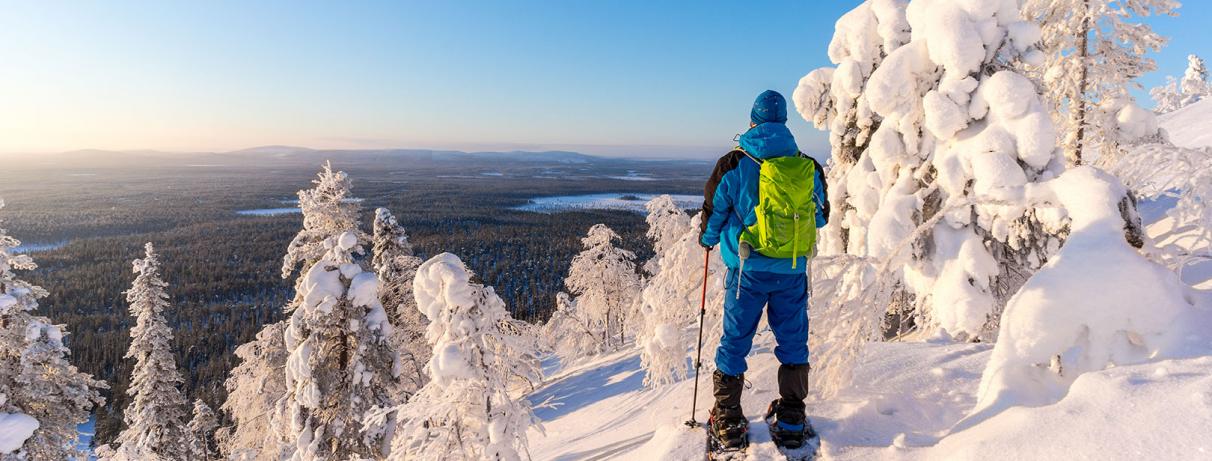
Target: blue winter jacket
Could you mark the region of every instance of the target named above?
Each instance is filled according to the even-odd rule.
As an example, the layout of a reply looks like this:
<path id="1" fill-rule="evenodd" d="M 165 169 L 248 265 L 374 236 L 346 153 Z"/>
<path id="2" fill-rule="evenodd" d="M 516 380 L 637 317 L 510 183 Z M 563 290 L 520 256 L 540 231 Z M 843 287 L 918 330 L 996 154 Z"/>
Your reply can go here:
<path id="1" fill-rule="evenodd" d="M 760 165 L 746 154 L 762 159 L 801 155 L 791 133 L 783 122 L 765 122 L 752 128 L 739 138 L 739 148 L 723 156 L 718 162 L 705 187 L 701 243 L 706 246 L 720 245 L 723 259 L 728 268 L 739 268 L 738 244 L 741 231 L 756 222 L 755 208 L 758 203 L 758 184 Z M 800 257 L 793 267 L 791 258 L 770 258 L 752 251 L 744 266 L 744 272 L 755 271 L 787 274 L 804 273 L 806 266 L 806 257 Z M 828 219 L 828 201 L 823 169 L 817 162 L 813 197 L 817 203 L 816 224 L 818 228 L 824 226 Z"/>

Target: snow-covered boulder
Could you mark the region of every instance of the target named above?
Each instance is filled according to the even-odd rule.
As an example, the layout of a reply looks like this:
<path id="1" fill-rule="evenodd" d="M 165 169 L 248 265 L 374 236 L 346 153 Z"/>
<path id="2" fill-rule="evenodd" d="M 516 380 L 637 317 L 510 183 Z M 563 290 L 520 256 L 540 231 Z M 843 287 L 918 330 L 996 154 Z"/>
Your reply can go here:
<path id="1" fill-rule="evenodd" d="M 1038 406 L 1055 402 L 1065 395 L 1074 381 L 1083 373 L 1168 357 L 1189 356 L 1190 348 L 1199 338 L 1190 327 L 1209 313 L 1195 305 L 1197 299 L 1172 271 L 1145 258 L 1126 241 L 1119 206 L 1127 191 L 1116 178 L 1092 167 L 1078 167 L 1049 182 L 1027 186 L 1024 191 L 1028 201 L 1057 205 L 1067 213 L 1073 231 L 1063 247 L 1010 301 L 1002 317 L 999 340 L 983 374 L 975 412 L 958 427 L 966 427 L 1015 405 Z"/>

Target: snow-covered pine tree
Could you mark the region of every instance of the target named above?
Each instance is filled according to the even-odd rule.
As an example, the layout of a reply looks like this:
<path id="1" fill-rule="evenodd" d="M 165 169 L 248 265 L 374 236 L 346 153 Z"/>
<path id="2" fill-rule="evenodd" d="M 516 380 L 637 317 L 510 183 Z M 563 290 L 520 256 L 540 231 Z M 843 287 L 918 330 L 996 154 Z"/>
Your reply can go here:
<path id="1" fill-rule="evenodd" d="M 194 401 L 192 418 L 186 426 L 187 442 L 187 460 L 194 461 L 206 461 L 218 459 L 218 455 L 215 449 L 214 438 L 214 432 L 218 427 L 218 422 L 215 414 L 209 406 L 200 399 Z"/>
<path id="2" fill-rule="evenodd" d="M 871 215 L 878 206 L 878 197 L 873 194 L 851 196 L 850 191 L 869 192 L 862 183 L 874 168 L 868 160 L 859 165 L 871 140 L 871 134 L 879 127 L 882 117 L 872 111 L 863 90 L 867 81 L 886 56 L 909 40 L 909 28 L 905 13 L 906 0 L 868 0 L 844 15 L 837 21 L 834 35 L 828 49 L 829 59 L 837 66 L 816 69 L 801 79 L 792 97 L 801 116 L 816 127 L 830 132 L 831 154 L 828 172 L 829 196 L 834 218 L 821 232 L 820 254 L 865 253 L 867 222 L 862 219 Z M 862 167 L 858 173 L 850 174 L 857 165 Z M 857 181 L 852 188 L 850 181 Z"/>
<path id="3" fill-rule="evenodd" d="M 635 253 L 615 247 L 614 242 L 620 240 L 619 236 L 603 223 L 591 227 L 586 237 L 582 239 L 584 250 L 573 259 L 565 284 L 576 299 L 576 312 L 599 339 L 604 348 L 620 347 L 625 339 L 626 316 L 630 313 L 634 298 L 639 295 L 640 281 L 634 261 Z"/>
<path id="4" fill-rule="evenodd" d="M 697 329 L 690 331 L 697 324 L 703 286 L 704 251 L 698 242 L 701 213 L 679 228 L 680 234 L 676 240 L 664 246 L 663 251 L 656 255 L 658 270 L 642 290 L 636 343 L 641 352 L 641 365 L 646 370 L 644 385 L 655 386 L 671 383 L 686 377 L 688 352 L 694 347 L 697 339 Z M 724 289 L 721 275 L 726 269 L 717 254 L 711 254 L 709 260 L 706 298 L 710 306 L 722 306 Z M 704 357 L 711 357 L 720 336 L 718 328 L 711 328 L 703 334 L 708 345 Z M 704 320 L 704 325 L 717 325 L 720 308 L 710 309 L 711 317 Z M 713 361 L 709 359 L 704 362 L 708 365 Z"/>
<path id="5" fill-rule="evenodd" d="M 646 235 L 653 243 L 654 256 L 644 266 L 645 272 L 650 275 L 656 275 L 659 271 L 659 257 L 672 245 L 685 234 L 690 218 L 677 204 L 670 195 L 661 195 L 646 203 L 648 231 Z"/>
<path id="6" fill-rule="evenodd" d="M 1192 104 L 1201 100 L 1212 92 L 1212 87 L 1209 86 L 1208 79 L 1208 72 L 1205 62 L 1197 55 L 1192 54 L 1188 56 L 1188 66 L 1180 83 L 1180 87 L 1182 98 L 1182 106 L 1186 106 Z"/>
<path id="7" fill-rule="evenodd" d="M 10 422 L 17 426 L 9 429 L 29 431 L 20 447 L 0 454 L 1 460 L 55 460 L 82 457 L 76 448 L 78 425 L 88 420 L 91 409 L 104 403 L 98 391 L 107 385 L 79 371 L 66 360 L 70 351 L 63 343 L 64 330 L 46 318 L 29 314 L 38 307 L 38 299 L 46 296 L 48 291 L 17 278 L 15 271 L 31 271 L 37 267 L 30 256 L 14 253 L 20 243 L 0 227 L 0 413 L 7 414 Z M 0 210 L 5 205 L 0 199 Z"/>
<path id="8" fill-rule="evenodd" d="M 116 448 L 109 460 L 177 460 L 186 458 L 187 442 L 184 426 L 186 421 L 185 400 L 178 386 L 184 381 L 176 366 L 172 348 L 173 335 L 165 317 L 165 310 L 170 307 L 167 285 L 160 276 L 160 260 L 151 242 L 145 244 L 145 257 L 133 261 L 133 270 L 136 276 L 126 295 L 135 324 L 130 330 L 131 344 L 125 357 L 135 361 L 128 390 L 131 400 L 124 412 L 125 427 L 115 440 Z"/>
<path id="9" fill-rule="evenodd" d="M 537 383 L 541 374 L 534 340 L 523 335 L 528 329 L 509 316 L 504 303 L 492 289 L 471 281 L 472 274 L 456 256 L 444 252 L 421 265 L 414 284 L 417 306 L 430 322 L 425 336 L 433 347 L 433 356 L 427 367 L 431 380 L 405 404 L 396 408 L 399 423 L 395 431 L 391 459 L 520 461 L 527 450 L 527 428 L 537 422 L 526 399 L 509 391 L 520 380 Z M 388 419 L 382 412 L 370 422 L 376 425 Z"/>
<path id="10" fill-rule="evenodd" d="M 1042 27 L 1041 45 L 1046 58 L 1042 65 L 1032 66 L 1033 76 L 1046 88 L 1046 100 L 1053 112 L 1055 125 L 1059 128 L 1066 158 L 1071 165 L 1083 164 L 1084 157 L 1096 157 L 1100 154 L 1111 154 L 1118 149 L 1114 118 L 1128 100 L 1127 87 L 1138 77 L 1157 68 L 1154 61 L 1144 56 L 1146 52 L 1160 50 L 1166 40 L 1138 18 L 1156 15 L 1174 15 L 1179 3 L 1174 0 L 1025 0 L 1022 14 Z"/>
<path id="11" fill-rule="evenodd" d="M 287 355 L 284 340 L 285 322 L 277 322 L 263 327 L 254 340 L 239 346 L 234 353 L 240 362 L 230 373 L 225 385 L 228 392 L 227 397 L 221 408 L 232 422 L 232 426 L 219 429 L 215 436 L 221 451 L 226 459 L 241 461 L 276 461 L 283 458 L 282 451 L 285 445 L 284 436 L 272 422 L 285 418 L 276 414 L 276 404 L 286 393 L 284 369 Z"/>
<path id="12" fill-rule="evenodd" d="M 291 460 L 377 458 L 384 455 L 388 428 L 386 424 L 363 426 L 362 421 L 371 410 L 396 405 L 392 389 L 396 381 L 392 374 L 396 354 L 390 340 L 394 332 L 380 301 L 377 276 L 364 268 L 357 256 L 362 254 L 367 235 L 358 228 L 359 205 L 349 198 L 350 182 L 345 172 L 335 172 L 326 164 L 312 188 L 298 192 L 304 225 L 290 245 L 283 264 L 283 276 L 288 278 L 297 267 L 300 274 L 295 285 L 296 295 L 286 310 L 289 315 L 284 335 L 287 357 L 285 371 L 286 395 L 279 401 L 277 414 L 285 418 L 277 424 L 288 445 L 285 450 Z"/>
<path id="13" fill-rule="evenodd" d="M 1154 112 L 1158 114 L 1164 114 L 1178 109 L 1183 106 L 1183 98 L 1180 92 L 1178 80 L 1171 76 L 1167 76 L 1167 84 L 1150 89 L 1150 95 L 1155 103 Z"/>
<path id="14" fill-rule="evenodd" d="M 404 229 L 387 208 L 377 208 L 373 225 L 372 250 L 372 264 L 379 281 L 379 296 L 388 317 L 394 324 L 395 333 L 391 339 L 397 350 L 399 356 L 393 372 L 401 382 L 403 391 L 410 394 L 421 388 L 427 380 L 423 365 L 428 361 L 431 352 L 424 340 L 425 321 L 416 307 L 412 286 L 416 272 L 422 261 L 416 256 Z"/>

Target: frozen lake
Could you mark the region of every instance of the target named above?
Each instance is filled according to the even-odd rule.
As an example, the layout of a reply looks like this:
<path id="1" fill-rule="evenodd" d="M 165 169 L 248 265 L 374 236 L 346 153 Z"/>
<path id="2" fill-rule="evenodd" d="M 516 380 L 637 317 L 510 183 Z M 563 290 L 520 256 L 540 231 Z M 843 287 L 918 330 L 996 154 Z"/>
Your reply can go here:
<path id="1" fill-rule="evenodd" d="M 290 214 L 301 213 L 301 209 L 297 207 L 285 207 L 281 208 L 268 208 L 258 209 L 240 210 L 236 211 L 237 215 L 250 216 L 272 216 Z"/>
<path id="2" fill-rule="evenodd" d="M 517 210 L 542 213 L 554 213 L 566 211 L 587 210 L 620 210 L 646 214 L 645 203 L 662 194 L 607 193 L 599 194 L 544 197 L 531 199 L 529 203 L 513 208 Z M 696 209 L 702 206 L 703 197 L 699 195 L 670 194 L 676 203 L 684 209 Z"/>
<path id="3" fill-rule="evenodd" d="M 15 253 L 32 253 L 57 249 L 64 246 L 69 242 L 65 241 L 60 242 L 50 243 L 28 243 L 17 246 L 14 250 Z"/>

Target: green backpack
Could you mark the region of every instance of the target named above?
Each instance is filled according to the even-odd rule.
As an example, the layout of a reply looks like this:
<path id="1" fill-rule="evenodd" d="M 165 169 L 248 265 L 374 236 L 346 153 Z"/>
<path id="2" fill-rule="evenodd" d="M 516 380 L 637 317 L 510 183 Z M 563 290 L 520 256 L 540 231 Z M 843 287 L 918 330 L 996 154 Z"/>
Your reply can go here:
<path id="1" fill-rule="evenodd" d="M 792 258 L 792 268 L 796 266 L 796 258 L 809 255 L 814 249 L 817 231 L 815 223 L 816 213 L 816 204 L 814 200 L 815 174 L 815 164 L 812 159 L 801 155 L 760 160 L 750 155 L 760 166 L 758 190 L 759 201 L 754 210 L 757 222 L 741 231 L 740 240 L 762 255 L 773 258 Z"/>

